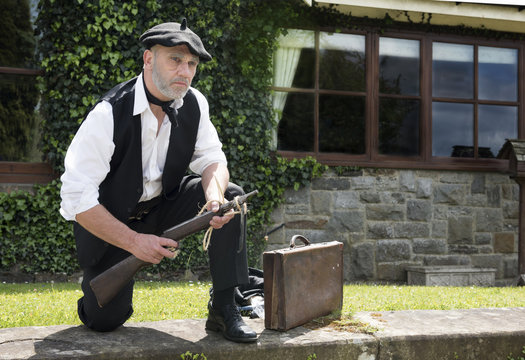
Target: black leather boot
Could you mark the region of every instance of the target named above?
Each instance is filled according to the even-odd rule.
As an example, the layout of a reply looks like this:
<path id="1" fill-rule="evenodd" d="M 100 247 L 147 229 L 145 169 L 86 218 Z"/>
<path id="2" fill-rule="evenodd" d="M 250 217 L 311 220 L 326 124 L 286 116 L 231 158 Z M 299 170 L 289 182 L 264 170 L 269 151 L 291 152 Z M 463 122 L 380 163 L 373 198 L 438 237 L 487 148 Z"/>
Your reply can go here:
<path id="1" fill-rule="evenodd" d="M 206 324 L 206 329 L 221 332 L 226 339 L 236 342 L 253 342 L 257 340 L 257 334 L 244 322 L 240 313 L 236 305 L 231 304 L 223 306 L 219 309 L 215 309 L 208 303 L 208 308 L 209 312 Z"/>

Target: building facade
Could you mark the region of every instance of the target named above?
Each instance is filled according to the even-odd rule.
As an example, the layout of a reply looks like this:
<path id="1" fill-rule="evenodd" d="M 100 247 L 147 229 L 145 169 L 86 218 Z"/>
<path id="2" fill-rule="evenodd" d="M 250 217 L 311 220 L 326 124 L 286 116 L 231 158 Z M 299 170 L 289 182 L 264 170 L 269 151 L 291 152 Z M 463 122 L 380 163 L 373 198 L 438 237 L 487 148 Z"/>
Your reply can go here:
<path id="1" fill-rule="evenodd" d="M 342 174 L 330 172 L 298 192 L 288 191 L 284 205 L 273 214 L 275 230 L 269 237 L 269 248 L 281 248 L 294 233 L 302 233 L 315 242 L 338 240 L 345 243 L 345 280 L 406 281 L 406 267 L 413 265 L 461 265 L 495 268 L 497 285 L 511 284 L 518 274 L 519 187 L 508 176 L 508 161 L 497 157 L 506 139 L 524 138 L 524 46 L 525 12 L 522 6 L 509 2 L 402 1 L 363 1 L 335 0 L 316 2 L 323 6 L 335 6 L 337 11 L 348 15 L 348 26 L 317 29 L 313 28 L 289 29 L 279 40 L 279 48 L 274 56 L 274 107 L 278 124 L 274 137 L 275 150 L 286 157 L 312 156 L 325 164 L 346 167 Z"/>

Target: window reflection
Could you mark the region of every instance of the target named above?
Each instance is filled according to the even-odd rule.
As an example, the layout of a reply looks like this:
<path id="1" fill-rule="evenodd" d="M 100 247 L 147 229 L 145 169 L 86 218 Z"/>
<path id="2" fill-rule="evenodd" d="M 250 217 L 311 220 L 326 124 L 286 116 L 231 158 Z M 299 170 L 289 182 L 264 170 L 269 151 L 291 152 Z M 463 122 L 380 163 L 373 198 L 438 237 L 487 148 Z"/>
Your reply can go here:
<path id="1" fill-rule="evenodd" d="M 9 68 L 35 69 L 37 65 L 34 60 L 36 43 L 33 26 L 31 22 L 31 15 L 28 1 L 2 1 L 2 34 L 3 40 L 0 49 L 0 66 L 8 68 L 0 75 L 0 161 L 42 161 L 42 155 L 39 150 L 40 126 L 40 116 L 38 112 L 39 93 L 35 75 L 18 75 L 14 73 L 9 73 Z"/>
<path id="2" fill-rule="evenodd" d="M 314 39 L 315 34 L 313 31 L 295 30 L 288 30 L 287 34 L 279 37 L 279 47 L 273 56 L 274 71 L 273 85 L 286 88 L 294 87 L 299 88 L 313 88 L 315 81 L 315 62 Z M 280 124 L 281 119 L 287 100 L 288 92 L 277 92 L 274 93 L 272 98 L 276 124 Z M 272 130 L 272 142 L 271 147 L 274 149 L 278 147 L 277 140 L 278 136 L 277 131 L 281 125 Z M 284 138 L 284 144 L 289 144 L 288 140 Z M 313 141 L 313 135 L 311 135 L 308 141 Z M 291 145 L 280 145 L 282 146 L 293 146 Z"/>
<path id="3" fill-rule="evenodd" d="M 432 88 L 434 97 L 441 97 L 471 99 L 473 98 L 474 80 L 474 55 L 473 51 L 474 47 L 471 45 L 460 45 L 456 44 L 433 42 L 432 70 Z"/>
<path id="4" fill-rule="evenodd" d="M 419 154 L 419 124 L 420 104 L 419 100 L 381 98 L 380 100 L 379 139 L 379 150 L 381 154 L 391 155 L 414 156 Z"/>
<path id="5" fill-rule="evenodd" d="M 510 49 L 487 47 L 480 46 L 478 51 L 479 61 L 479 84 L 478 88 L 479 98 L 485 100 L 517 101 L 518 83 L 518 53 L 517 49 Z"/>
<path id="6" fill-rule="evenodd" d="M 314 139 L 314 94 L 308 94 L 287 93 L 281 116 L 281 120 L 278 126 L 278 140 L 277 147 L 279 150 L 298 151 L 313 151 Z"/>
<path id="7" fill-rule="evenodd" d="M 358 97 L 327 95 L 321 95 L 319 101 L 319 151 L 324 152 L 333 152 L 353 154 L 365 154 L 365 97 Z"/>
<path id="8" fill-rule="evenodd" d="M 274 86 L 283 87 L 289 87 L 312 88 L 314 84 L 315 68 L 314 31 L 294 30 L 288 30 L 286 35 L 281 35 L 278 39 L 279 47 L 275 53 L 273 58 L 274 70 Z"/>
<path id="9" fill-rule="evenodd" d="M 380 38 L 379 53 L 379 63 L 380 69 L 379 80 L 380 92 L 390 94 L 419 95 L 419 72 L 420 66 L 419 62 L 420 52 L 420 45 L 418 40 L 409 40 L 383 37 Z"/>
<path id="10" fill-rule="evenodd" d="M 496 157 L 499 151 L 503 145 L 506 139 L 514 139 L 518 137 L 518 111 L 517 107 L 513 106 L 480 105 L 478 109 L 478 128 L 479 156 L 487 158 L 492 157 Z"/>
<path id="11" fill-rule="evenodd" d="M 41 154 L 38 148 L 38 142 L 40 139 L 40 118 L 37 109 L 39 98 L 38 91 L 34 77 L 25 75 L 5 74 L 0 74 L 0 161 L 41 161 Z"/>
<path id="12" fill-rule="evenodd" d="M 440 102 L 434 102 L 432 105 L 432 156 L 439 156 L 464 157 L 474 157 L 473 144 L 473 126 L 474 106 L 471 104 L 464 104 Z"/>
<path id="13" fill-rule="evenodd" d="M 359 91 L 365 91 L 365 37 L 361 35 L 340 34 L 322 33 L 320 35 L 320 64 L 319 85 L 321 89 Z"/>

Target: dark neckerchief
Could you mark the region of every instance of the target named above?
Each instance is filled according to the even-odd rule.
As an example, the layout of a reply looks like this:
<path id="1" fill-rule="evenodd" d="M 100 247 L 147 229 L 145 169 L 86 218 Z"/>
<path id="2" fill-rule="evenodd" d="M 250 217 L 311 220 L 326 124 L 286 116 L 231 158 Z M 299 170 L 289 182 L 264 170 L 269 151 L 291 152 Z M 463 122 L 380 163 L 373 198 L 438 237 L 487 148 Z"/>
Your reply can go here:
<path id="1" fill-rule="evenodd" d="M 170 121 L 176 128 L 178 125 L 176 114 L 176 110 L 170 105 L 176 100 L 162 101 L 157 98 L 152 94 L 151 94 L 146 85 L 143 76 L 143 84 L 145 92 L 148 102 L 160 106 L 165 113 L 167 114 Z"/>

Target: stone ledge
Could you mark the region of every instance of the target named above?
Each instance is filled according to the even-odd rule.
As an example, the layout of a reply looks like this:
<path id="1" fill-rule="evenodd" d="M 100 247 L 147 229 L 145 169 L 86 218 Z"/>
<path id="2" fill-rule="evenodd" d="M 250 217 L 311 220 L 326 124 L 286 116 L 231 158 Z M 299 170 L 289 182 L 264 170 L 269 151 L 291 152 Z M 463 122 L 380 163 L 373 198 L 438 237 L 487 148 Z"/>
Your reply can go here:
<path id="1" fill-rule="evenodd" d="M 188 352 L 195 354 L 204 354 L 208 360 L 224 360 L 229 359 L 252 360 L 273 359 L 304 360 L 314 353 L 318 359 L 390 360 L 395 359 L 411 360 L 478 359 L 506 359 L 511 353 L 518 356 L 525 345 L 525 308 L 503 308 L 441 311 L 425 310 L 386 312 L 364 312 L 356 314 L 356 318 L 378 329 L 373 335 L 337 331 L 326 328 L 314 330 L 299 327 L 286 332 L 280 332 L 264 329 L 264 323 L 261 319 L 247 321 L 259 334 L 258 342 L 251 344 L 237 344 L 224 340 L 220 334 L 204 331 L 205 320 L 174 320 L 154 322 L 131 323 L 111 333 L 95 333 L 82 326 L 29 327 L 0 329 L 0 360 L 39 359 L 181 359 L 181 354 Z"/>
<path id="2" fill-rule="evenodd" d="M 478 268 L 467 266 L 411 266 L 406 268 L 407 274 L 407 281 L 408 285 L 435 286 L 494 286 L 496 269 L 492 268 Z"/>

